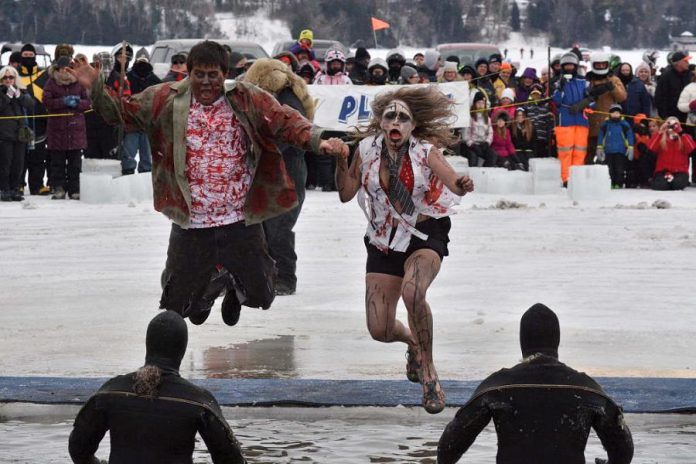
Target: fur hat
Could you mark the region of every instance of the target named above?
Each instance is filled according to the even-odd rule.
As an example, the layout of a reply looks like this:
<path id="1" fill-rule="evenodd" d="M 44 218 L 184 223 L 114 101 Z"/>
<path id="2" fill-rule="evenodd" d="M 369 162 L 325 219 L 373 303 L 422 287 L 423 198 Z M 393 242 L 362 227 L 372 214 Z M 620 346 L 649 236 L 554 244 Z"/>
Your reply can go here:
<path id="1" fill-rule="evenodd" d="M 307 87 L 303 79 L 291 71 L 284 62 L 275 59 L 265 58 L 259 58 L 254 63 L 247 71 L 242 81 L 253 84 L 272 94 L 276 95 L 285 88 L 290 88 L 302 104 L 309 120 L 313 120 L 315 109 L 315 103 L 309 94 Z"/>
<path id="2" fill-rule="evenodd" d="M 72 45 L 68 44 L 58 44 L 54 51 L 54 59 L 57 60 L 62 56 L 66 56 L 72 58 L 74 54 L 74 49 Z"/>

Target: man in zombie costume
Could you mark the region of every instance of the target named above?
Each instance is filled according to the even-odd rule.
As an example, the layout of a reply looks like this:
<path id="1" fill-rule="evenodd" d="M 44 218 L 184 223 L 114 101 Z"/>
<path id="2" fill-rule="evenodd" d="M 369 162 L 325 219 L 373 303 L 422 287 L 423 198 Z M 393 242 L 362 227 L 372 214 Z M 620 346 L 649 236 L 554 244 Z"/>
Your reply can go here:
<path id="1" fill-rule="evenodd" d="M 69 441 L 69 451 L 73 462 L 77 464 L 93 464 L 101 462 L 94 456 L 106 432 L 110 432 L 111 447 L 109 462 L 113 464 L 166 463 L 191 463 L 197 432 L 206 444 L 214 463 L 245 464 L 240 446 L 223 416 L 218 403 L 210 392 L 180 377 L 179 368 L 187 346 L 188 336 L 186 322 L 174 311 L 165 311 L 153 318 L 147 328 L 145 365 L 136 371 L 110 379 L 88 400 L 77 415 Z"/>
<path id="2" fill-rule="evenodd" d="M 424 296 L 439 271 L 443 257 L 448 255 L 448 236 L 453 205 L 459 203 L 459 197 L 473 190 L 473 182 L 466 176 L 459 176 L 443 157 L 441 149 L 455 143 L 454 137 L 444 121 L 452 115 L 452 104 L 445 95 L 432 87 L 420 88 L 403 87 L 396 91 L 380 94 L 372 105 L 373 116 L 367 128 L 359 132 L 360 142 L 350 165 L 344 156 L 337 159 L 336 180 L 341 202 L 350 201 L 360 190 L 359 199 L 369 221 L 364 241 L 367 249 L 366 302 L 368 330 L 374 339 L 384 342 L 402 342 L 408 345 L 407 378 L 413 382 L 421 382 L 423 390 L 423 407 L 431 414 L 444 410 L 445 399 L 432 358 L 433 331 L 431 310 Z M 408 312 L 408 327 L 395 318 L 396 306 L 401 297 Z"/>
<path id="3" fill-rule="evenodd" d="M 543 304 L 534 304 L 522 317 L 520 325 L 520 343 L 524 360 L 510 369 L 503 369 L 491 375 L 481 383 L 471 398 L 448 425 L 440 439 L 438 447 L 438 464 L 456 463 L 493 418 L 498 441 L 497 464 L 586 464 L 584 452 L 591 427 L 595 431 L 607 452 L 610 464 L 629 464 L 633 455 L 633 442 L 621 409 L 592 378 L 565 365 L 558 360 L 558 348 L 560 341 L 560 326 L 556 314 Z"/>
<path id="4" fill-rule="evenodd" d="M 297 195 L 277 147 L 277 143 L 285 143 L 320 153 L 340 153 L 348 149 L 339 139 L 321 140 L 322 131 L 290 107 L 280 105 L 271 95 L 250 84 L 232 82 L 227 89 L 224 82 L 229 62 L 227 51 L 217 42 L 205 41 L 193 46 L 188 57 L 189 78 L 178 82 L 169 82 L 150 87 L 135 96 L 120 99 L 105 89 L 98 70 L 81 61 L 73 71 L 91 91 L 93 106 L 108 121 L 122 121 L 147 133 L 152 148 L 154 208 L 173 220 L 167 255 L 166 278 L 159 307 L 174 310 L 186 317 L 203 317 L 196 304 L 206 289 L 216 265 L 221 265 L 234 276 L 236 291 L 227 294 L 241 295 L 240 302 L 223 307 L 223 319 L 229 326 L 238 323 L 240 305 L 269 309 L 275 295 L 274 288 L 275 265 L 269 254 L 261 222 L 291 210 L 297 205 Z"/>

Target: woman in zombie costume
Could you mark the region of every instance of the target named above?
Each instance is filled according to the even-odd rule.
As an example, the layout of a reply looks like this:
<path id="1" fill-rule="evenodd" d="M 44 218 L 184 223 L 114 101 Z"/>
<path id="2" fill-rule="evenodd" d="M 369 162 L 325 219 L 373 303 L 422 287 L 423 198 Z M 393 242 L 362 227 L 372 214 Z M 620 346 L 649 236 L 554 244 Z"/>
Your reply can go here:
<path id="1" fill-rule="evenodd" d="M 434 88 L 403 88 L 377 96 L 372 106 L 373 116 L 368 126 L 356 134 L 360 142 L 349 167 L 347 157 L 339 157 L 336 170 L 336 180 L 341 202 L 350 201 L 359 191 L 359 201 L 369 221 L 364 241 L 367 249 L 366 304 L 368 330 L 373 338 L 386 343 L 398 341 L 408 344 L 407 378 L 413 382 L 421 382 L 423 389 L 423 406 L 430 413 L 438 413 L 445 407 L 445 399 L 432 358 L 433 326 L 431 310 L 425 298 L 428 289 L 439 271 L 443 257 L 448 255 L 447 243 L 453 204 L 459 203 L 459 197 L 473 190 L 473 182 L 466 176 L 459 176 L 443 157 L 440 147 L 450 146 L 455 142 L 446 122 L 452 115 L 452 104 L 447 97 Z M 408 314 L 408 327 L 395 318 L 398 299 L 403 298 Z"/>

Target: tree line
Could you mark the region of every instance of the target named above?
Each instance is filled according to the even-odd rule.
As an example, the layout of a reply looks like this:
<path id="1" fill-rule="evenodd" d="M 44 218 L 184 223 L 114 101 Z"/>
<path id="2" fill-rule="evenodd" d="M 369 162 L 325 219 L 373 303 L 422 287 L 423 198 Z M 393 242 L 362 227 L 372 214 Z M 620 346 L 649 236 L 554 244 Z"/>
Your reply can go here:
<path id="1" fill-rule="evenodd" d="M 271 18 L 286 21 L 293 35 L 306 28 L 314 29 L 315 37 L 337 39 L 348 45 L 361 41 L 368 46 L 374 46 L 369 17 L 375 16 L 390 23 L 392 28 L 376 33 L 380 46 L 392 47 L 400 43 L 415 46 L 429 47 L 442 42 L 473 41 L 498 42 L 506 39 L 511 30 L 535 35 L 547 33 L 552 44 L 566 47 L 577 41 L 590 47 L 610 45 L 616 48 L 651 47 L 666 47 L 669 43 L 669 34 L 677 35 L 686 30 L 696 31 L 696 0 L 663 0 L 659 2 L 640 2 L 632 0 L 531 0 L 525 12 L 509 0 L 320 0 L 0 0 L 0 40 L 46 43 L 64 42 L 102 44 L 114 43 L 124 38 L 136 43 L 152 43 L 158 39 L 193 37 L 219 37 L 223 33 L 216 27 L 215 12 L 231 12 L 243 17 L 262 10 Z"/>

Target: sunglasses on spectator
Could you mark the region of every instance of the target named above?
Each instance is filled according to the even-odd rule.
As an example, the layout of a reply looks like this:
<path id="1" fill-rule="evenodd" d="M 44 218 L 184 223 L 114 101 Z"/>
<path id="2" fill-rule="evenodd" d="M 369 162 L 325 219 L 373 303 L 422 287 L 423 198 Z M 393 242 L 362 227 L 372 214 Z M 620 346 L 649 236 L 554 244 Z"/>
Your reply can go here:
<path id="1" fill-rule="evenodd" d="M 176 59 L 178 60 L 173 60 L 172 63 L 174 65 L 182 65 L 186 63 L 186 60 L 180 59 Z"/>
<path id="2" fill-rule="evenodd" d="M 14 80 L 15 78 L 14 76 L 10 75 L 6 75 L 2 77 L 3 80 L 7 79 L 10 80 Z"/>
<path id="3" fill-rule="evenodd" d="M 394 121 L 396 121 L 398 116 L 398 120 L 403 123 L 406 123 L 411 121 L 411 117 L 407 114 L 403 112 L 401 112 L 389 111 L 384 114 L 384 119 L 389 122 Z"/>

